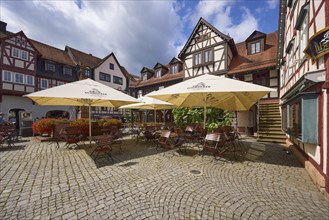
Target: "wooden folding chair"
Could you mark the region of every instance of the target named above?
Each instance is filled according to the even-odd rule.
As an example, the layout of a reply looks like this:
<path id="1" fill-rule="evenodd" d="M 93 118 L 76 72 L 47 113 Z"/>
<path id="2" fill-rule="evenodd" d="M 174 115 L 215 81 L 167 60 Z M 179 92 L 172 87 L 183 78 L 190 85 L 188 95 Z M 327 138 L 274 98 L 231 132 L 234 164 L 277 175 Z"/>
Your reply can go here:
<path id="1" fill-rule="evenodd" d="M 114 163 L 114 161 L 112 155 L 112 146 L 111 146 L 113 142 L 113 136 L 109 135 L 98 135 L 100 136 L 95 136 L 94 135 L 93 140 L 96 144 L 96 147 L 92 153 L 89 155 L 92 156 L 95 152 L 97 153 L 94 159 L 95 159 L 98 157 L 99 153 L 104 153 L 108 155 Z"/>
<path id="2" fill-rule="evenodd" d="M 64 136 L 64 140 L 66 143 L 65 145 L 68 149 L 70 145 L 74 144 L 78 147 L 79 147 L 78 143 L 80 142 L 81 136 L 81 129 L 79 127 L 75 126 L 70 126 L 65 128 Z"/>
<path id="3" fill-rule="evenodd" d="M 225 144 L 225 142 L 222 138 L 221 140 L 221 134 L 219 133 L 208 133 L 205 137 L 203 145 L 202 154 L 203 157 L 206 152 L 209 152 L 213 154 L 216 160 L 216 155 L 221 156 L 223 152 L 224 149 L 223 148 Z"/>

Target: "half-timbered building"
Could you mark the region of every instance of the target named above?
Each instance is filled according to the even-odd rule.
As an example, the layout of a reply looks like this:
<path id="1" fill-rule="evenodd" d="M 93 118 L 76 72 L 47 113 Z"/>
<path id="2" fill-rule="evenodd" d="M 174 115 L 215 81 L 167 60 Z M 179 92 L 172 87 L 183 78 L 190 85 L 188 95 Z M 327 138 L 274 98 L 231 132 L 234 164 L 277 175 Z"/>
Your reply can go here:
<path id="1" fill-rule="evenodd" d="M 134 81 L 134 79 L 123 66 L 122 67 L 113 52 L 102 59 L 101 59 L 91 54 L 88 54 L 73 48 L 66 46 L 65 50 L 71 57 L 77 67 L 79 71 L 79 75 L 80 79 L 86 78 L 90 78 L 103 84 L 128 94 L 128 86 L 130 81 Z M 125 109 L 112 108 L 106 107 L 92 107 L 92 117 L 95 118 L 110 117 L 123 118 L 126 112 Z M 81 117 L 86 117 L 88 114 L 87 109 L 81 112 Z"/>
<path id="2" fill-rule="evenodd" d="M 282 127 L 287 137 L 287 143 L 291 148 L 295 154 L 302 162 L 314 181 L 321 188 L 325 188 L 329 193 L 329 150 L 328 146 L 329 128 L 328 118 L 329 100 L 328 91 L 329 85 L 329 2 L 324 0 L 280 0 L 279 45 L 280 90 Z"/>
<path id="3" fill-rule="evenodd" d="M 236 127 L 241 132 L 245 132 L 252 135 L 255 131 L 262 141 L 279 142 L 285 142 L 285 137 L 281 131 L 281 123 L 278 102 L 278 85 L 279 81 L 278 72 L 276 68 L 277 62 L 277 33 L 265 34 L 256 30 L 244 41 L 236 44 L 233 38 L 221 32 L 204 19 L 200 18 L 188 40 L 182 49 L 178 56 L 183 62 L 184 79 L 188 79 L 194 77 L 204 74 L 224 75 L 252 83 L 258 84 L 276 89 L 277 90 L 262 98 L 258 104 L 253 106 L 249 111 L 236 113 Z"/>
<path id="4" fill-rule="evenodd" d="M 186 79 L 209 73 L 207 74 L 225 75 L 232 60 L 233 56 L 237 55 L 236 47 L 233 39 L 229 36 L 224 34 L 218 30 L 204 19 L 200 18 L 192 33 L 179 54 L 178 58 L 183 61 L 184 77 Z"/>
<path id="5" fill-rule="evenodd" d="M 14 119 L 18 128 L 20 127 L 19 112 L 26 111 L 32 112 L 34 118 L 40 118 L 53 113 L 59 114 L 64 111 L 66 111 L 75 117 L 74 109 L 68 107 L 56 106 L 39 106 L 34 103 L 28 98 L 22 97 L 23 95 L 63 83 L 76 80 L 74 66 L 69 57 L 64 52 L 60 50 L 30 39 L 21 31 L 17 33 L 13 33 L 6 30 L 6 23 L 0 21 L 0 69 L 1 74 L 0 81 L 1 86 L 0 99 L 0 110 L 4 112 L 8 118 Z"/>
<path id="6" fill-rule="evenodd" d="M 259 140 L 264 141 L 281 143 L 285 143 L 285 136 L 281 129 L 281 124 L 279 106 L 279 76 L 277 68 L 277 49 L 278 33 L 276 32 L 266 34 L 255 30 L 245 41 L 236 44 L 238 54 L 234 56 L 227 72 L 228 76 L 244 81 L 268 87 L 270 87 L 275 90 L 262 98 L 259 102 L 247 111 L 237 113 L 237 129 L 241 132 L 245 132 L 248 134 L 252 134 L 256 131 Z"/>
<path id="7" fill-rule="evenodd" d="M 175 57 L 167 64 L 156 63 L 152 70 L 151 68 L 143 67 L 141 71 L 140 70 L 141 75 L 140 79 L 136 81 L 131 83 L 130 88 L 130 95 L 137 98 L 145 95 L 153 91 L 158 90 L 183 81 L 184 75 L 183 69 L 183 65 L 182 61 Z M 156 118 L 157 122 L 172 122 L 173 120 L 171 110 L 162 110 L 156 112 Z M 150 121 L 154 122 L 154 111 L 147 111 L 139 111 L 138 114 L 137 120 L 143 122 Z"/>

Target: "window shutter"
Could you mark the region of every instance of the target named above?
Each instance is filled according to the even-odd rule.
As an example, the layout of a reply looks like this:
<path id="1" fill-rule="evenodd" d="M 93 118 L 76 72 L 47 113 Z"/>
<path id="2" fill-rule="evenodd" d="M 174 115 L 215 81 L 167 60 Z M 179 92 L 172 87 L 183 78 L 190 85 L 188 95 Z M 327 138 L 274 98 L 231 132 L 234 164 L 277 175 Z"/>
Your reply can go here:
<path id="1" fill-rule="evenodd" d="M 305 143 L 314 144 L 318 144 L 318 95 L 316 94 L 310 94 L 312 95 L 307 95 L 302 97 L 302 142 Z"/>

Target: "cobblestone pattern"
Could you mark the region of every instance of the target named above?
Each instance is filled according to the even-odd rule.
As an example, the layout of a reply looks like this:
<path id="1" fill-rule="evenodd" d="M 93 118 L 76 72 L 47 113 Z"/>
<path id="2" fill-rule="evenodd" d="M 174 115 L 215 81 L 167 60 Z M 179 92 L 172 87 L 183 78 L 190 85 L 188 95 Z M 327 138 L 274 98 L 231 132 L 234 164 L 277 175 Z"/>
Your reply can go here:
<path id="1" fill-rule="evenodd" d="M 31 139 L 14 148 L 0 148 L 0 219 L 162 219 L 328 219 L 329 207 L 329 201 L 317 189 L 306 172 L 299 164 L 292 154 L 288 154 L 283 148 L 277 145 L 267 145 L 254 142 L 245 142 L 244 146 L 239 149 L 237 161 L 230 157 L 215 161 L 211 155 L 202 156 L 194 155 L 197 151 L 190 150 L 188 155 L 171 155 L 158 152 L 153 142 L 136 144 L 133 140 L 125 140 L 122 154 L 117 147 L 113 152 L 114 163 L 105 155 L 100 155 L 96 161 L 90 155 L 93 149 L 87 146 L 72 150 L 64 149 L 63 145 L 57 150 L 56 145 Z M 191 174 L 190 170 L 199 170 L 201 174 Z"/>

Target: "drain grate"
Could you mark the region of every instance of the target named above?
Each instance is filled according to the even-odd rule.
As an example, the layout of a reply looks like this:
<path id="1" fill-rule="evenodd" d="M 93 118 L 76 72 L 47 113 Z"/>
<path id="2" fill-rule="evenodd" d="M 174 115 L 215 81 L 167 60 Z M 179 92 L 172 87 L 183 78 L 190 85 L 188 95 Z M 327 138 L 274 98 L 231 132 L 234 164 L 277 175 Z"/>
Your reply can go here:
<path id="1" fill-rule="evenodd" d="M 189 172 L 192 174 L 197 174 L 195 175 L 200 174 L 201 174 L 201 171 L 197 170 L 190 170 Z"/>

